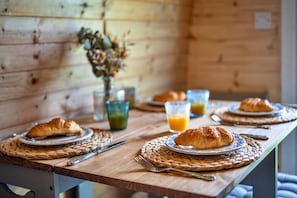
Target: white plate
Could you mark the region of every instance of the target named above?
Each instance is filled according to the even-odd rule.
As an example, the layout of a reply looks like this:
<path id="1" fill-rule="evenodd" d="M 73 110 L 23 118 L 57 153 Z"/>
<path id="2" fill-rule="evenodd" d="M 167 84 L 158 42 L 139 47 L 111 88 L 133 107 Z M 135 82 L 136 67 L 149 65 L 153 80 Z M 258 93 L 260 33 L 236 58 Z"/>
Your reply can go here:
<path id="1" fill-rule="evenodd" d="M 246 142 L 244 138 L 237 134 L 234 134 L 234 140 L 232 144 L 230 145 L 214 149 L 206 149 L 200 150 L 195 148 L 191 146 L 183 146 L 175 144 L 175 143 L 174 139 L 179 135 L 177 134 L 170 136 L 166 141 L 165 143 L 167 147 L 168 148 L 173 151 L 184 154 L 195 155 L 219 155 L 223 154 L 240 149 L 246 145 Z"/>
<path id="2" fill-rule="evenodd" d="M 25 144 L 37 146 L 51 146 L 62 145 L 84 140 L 92 136 L 93 132 L 94 131 L 88 128 L 82 128 L 83 130 L 83 134 L 81 135 L 62 136 L 56 136 L 43 139 L 39 139 L 29 138 L 26 136 L 27 132 L 23 133 L 19 138 L 19 142 L 20 141 Z"/>
<path id="3" fill-rule="evenodd" d="M 149 98 L 145 101 L 149 104 L 155 106 L 164 106 L 165 104 L 165 102 L 155 101 L 151 99 L 153 98 Z"/>
<path id="4" fill-rule="evenodd" d="M 236 104 L 229 106 L 228 111 L 231 113 L 239 115 L 250 116 L 267 116 L 281 113 L 284 109 L 285 109 L 283 105 L 275 103 L 272 103 L 272 105 L 274 108 L 274 110 L 270 112 L 247 112 L 239 110 L 239 108 L 240 104 Z"/>

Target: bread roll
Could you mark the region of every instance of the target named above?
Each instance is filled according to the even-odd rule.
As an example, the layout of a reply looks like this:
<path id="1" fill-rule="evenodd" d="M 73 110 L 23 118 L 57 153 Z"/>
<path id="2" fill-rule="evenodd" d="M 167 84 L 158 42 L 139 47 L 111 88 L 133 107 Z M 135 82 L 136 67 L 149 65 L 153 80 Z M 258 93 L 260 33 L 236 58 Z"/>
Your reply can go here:
<path id="1" fill-rule="evenodd" d="M 232 133 L 224 128 L 222 127 L 216 126 L 218 127 L 212 126 L 207 126 L 205 127 L 201 127 L 193 129 L 189 129 L 184 132 L 180 133 L 174 140 L 176 144 L 186 146 L 192 146 L 196 148 L 197 149 L 210 149 L 217 148 L 229 145 L 234 141 L 234 137 Z"/>
<path id="2" fill-rule="evenodd" d="M 185 92 L 181 91 L 169 91 L 159 94 L 153 96 L 153 101 L 164 102 L 171 101 L 184 100 L 186 99 L 186 95 Z"/>
<path id="3" fill-rule="evenodd" d="M 246 98 L 240 102 L 240 105 L 239 110 L 247 112 L 270 112 L 274 110 L 274 108 L 267 99 L 253 98 Z"/>
<path id="4" fill-rule="evenodd" d="M 178 96 L 178 100 L 185 100 L 186 98 L 186 93 L 183 91 L 178 91 L 176 92 Z"/>
<path id="5" fill-rule="evenodd" d="M 27 137 L 32 138 L 45 138 L 50 136 L 63 135 L 82 135 L 83 131 L 81 127 L 74 121 L 72 120 L 66 121 L 61 118 L 55 118 L 50 121 L 51 122 L 38 124 L 30 129 L 26 135 Z"/>

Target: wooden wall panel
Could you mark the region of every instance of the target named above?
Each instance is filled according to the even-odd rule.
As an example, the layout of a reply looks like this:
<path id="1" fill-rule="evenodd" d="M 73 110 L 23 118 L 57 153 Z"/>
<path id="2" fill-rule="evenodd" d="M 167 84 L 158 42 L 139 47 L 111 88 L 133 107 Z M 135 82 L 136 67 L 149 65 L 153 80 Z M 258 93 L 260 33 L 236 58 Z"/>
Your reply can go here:
<path id="1" fill-rule="evenodd" d="M 61 116 L 66 118 L 85 113 L 89 113 L 92 106 L 92 92 L 89 87 L 81 87 L 83 88 L 70 89 L 56 92 L 41 94 L 35 96 L 22 98 L 22 100 L 13 100 L 5 101 L 0 103 L 0 110 L 2 115 L 0 119 L 2 131 L 9 130 L 10 127 L 16 125 L 15 123 L 21 124 L 25 124 L 31 121 L 34 123 L 44 119 L 53 117 L 54 116 Z M 98 87 L 95 86 L 90 87 L 94 90 Z M 5 112 L 5 114 L 1 112 Z"/>
<path id="2" fill-rule="evenodd" d="M 76 34 L 82 25 L 120 36 L 129 33 L 126 39 L 136 44 L 130 48 L 129 66 L 118 74 L 115 80 L 116 87 L 127 86 L 137 86 L 137 97 L 145 97 L 168 89 L 203 88 L 208 88 L 212 91 L 234 92 L 267 91 L 273 100 L 278 101 L 280 90 L 280 75 L 279 11 L 280 6 L 278 0 L 246 1 L 222 0 L 185 0 L 94 0 L 86 2 L 76 0 L 72 1 L 46 0 L 41 4 L 38 0 L 31 0 L 24 2 L 16 0 L 0 1 L 1 11 L 0 16 L 0 106 L 1 112 L 8 113 L 10 120 L 0 118 L 1 127 L 0 132 L 11 128 L 15 129 L 15 125 L 24 126 L 26 122 L 41 120 L 57 115 L 64 115 L 69 116 L 92 111 L 92 90 L 102 87 L 102 82 L 93 75 L 83 49 L 76 44 Z M 268 11 L 272 13 L 273 25 L 272 30 L 261 31 L 253 29 L 254 11 Z M 85 99 L 78 102 L 68 102 L 81 95 Z M 12 115 L 20 112 L 25 115 L 21 118 Z M 25 103 L 26 107 L 18 108 Z M 270 79 L 264 82 L 263 78 Z M 41 102 L 44 97 L 46 101 Z"/>
<path id="3" fill-rule="evenodd" d="M 122 36 L 128 33 L 129 31 L 128 37 L 127 35 L 127 40 L 129 40 L 133 37 L 133 40 L 143 40 L 147 41 L 147 39 L 157 39 L 155 38 L 164 39 L 169 38 L 173 39 L 180 38 L 184 38 L 188 35 L 189 25 L 185 23 L 160 22 L 153 22 L 149 21 L 145 22 L 134 22 L 112 21 L 108 21 L 106 26 L 107 28 L 107 33 L 117 32 L 118 36 Z"/>
<path id="4" fill-rule="evenodd" d="M 271 100 L 278 103 L 280 99 L 280 34 L 279 30 L 280 26 L 280 0 L 263 0 L 259 1 L 253 0 L 249 1 L 229 0 L 215 0 L 211 1 L 203 0 L 194 0 L 192 23 L 190 33 L 191 35 L 188 74 L 188 87 L 203 88 L 207 88 L 214 92 L 244 93 L 259 92 L 268 92 Z M 255 12 L 272 12 L 272 28 L 269 30 L 256 30 L 254 27 L 254 16 Z"/>
<path id="5" fill-rule="evenodd" d="M 89 20 L 71 19 L 65 18 L 61 19 L 57 18 L 51 18 L 29 17 L 21 17 L 1 16 L 0 14 L 1 18 L 0 23 L 1 28 L 0 35 L 0 44 L 6 44 L 10 45 L 15 44 L 29 44 L 52 43 L 57 43 L 76 42 L 76 34 L 80 29 L 83 26 L 89 27 L 94 29 L 98 29 L 102 31 L 103 28 L 102 21 L 98 20 Z"/>
<path id="6" fill-rule="evenodd" d="M 126 60 L 129 64 L 125 71 L 121 71 L 115 79 L 115 87 L 130 86 L 137 86 L 137 97 L 146 97 L 154 93 L 175 88 L 184 89 L 186 84 L 186 75 L 188 44 L 188 34 L 192 8 L 190 0 L 161 1 L 157 0 L 92 0 L 87 2 L 79 0 L 70 1 L 50 0 L 39 1 L 31 0 L 25 2 L 16 0 L 0 1 L 1 11 L 0 16 L 0 112 L 6 115 L 0 117 L 0 132 L 5 133 L 11 130 L 20 130 L 28 126 L 27 124 L 60 115 L 69 118 L 75 115 L 93 112 L 92 90 L 102 88 L 102 81 L 94 76 L 85 55 L 85 51 L 77 43 L 76 34 L 82 26 L 110 33 L 120 37 L 129 32 L 127 39 L 135 43 L 130 49 L 131 56 Z"/>
<path id="7" fill-rule="evenodd" d="M 172 1 L 163 2 L 128 0 L 117 0 L 115 1 L 107 1 L 106 6 L 107 11 L 105 16 L 108 20 L 112 19 L 113 20 L 123 20 L 152 21 L 188 21 L 191 17 L 191 11 L 192 9 L 190 5 L 191 1 L 176 1 L 175 3 Z M 183 2 L 185 4 L 175 4 Z"/>
<path id="8" fill-rule="evenodd" d="M 42 2 L 39 0 L 20 1 L 16 0 L 11 0 L 7 1 L 0 1 L 0 6 L 4 15 L 22 16 L 46 17 L 55 17 L 68 18 L 66 17 L 75 18 L 94 18 L 99 19 L 103 16 L 104 8 L 103 4 L 104 0 L 94 0 L 90 1 L 74 0 L 69 1 L 57 0 L 42 0 Z"/>

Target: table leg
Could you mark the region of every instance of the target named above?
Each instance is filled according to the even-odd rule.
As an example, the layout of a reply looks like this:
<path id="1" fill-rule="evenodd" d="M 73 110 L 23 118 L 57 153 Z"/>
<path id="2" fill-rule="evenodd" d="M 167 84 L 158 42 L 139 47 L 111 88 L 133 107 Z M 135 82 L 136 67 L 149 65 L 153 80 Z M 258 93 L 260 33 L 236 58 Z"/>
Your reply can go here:
<path id="1" fill-rule="evenodd" d="M 93 195 L 93 186 L 91 182 L 87 181 L 85 181 L 74 188 L 75 192 L 75 198 L 91 198 L 95 197 Z"/>
<path id="2" fill-rule="evenodd" d="M 82 180 L 66 176 L 60 175 L 50 172 L 13 165 L 10 164 L 0 163 L 0 171 L 1 169 L 0 178 L 0 183 L 9 184 L 22 187 L 29 189 L 34 192 L 34 197 L 51 198 L 59 198 L 59 194 L 78 185 L 85 180 Z"/>
<path id="3" fill-rule="evenodd" d="M 277 148 L 274 148 L 268 155 L 249 175 L 242 183 L 245 184 L 253 186 L 253 197 L 255 198 L 272 197 L 270 198 L 276 197 L 277 193 Z"/>

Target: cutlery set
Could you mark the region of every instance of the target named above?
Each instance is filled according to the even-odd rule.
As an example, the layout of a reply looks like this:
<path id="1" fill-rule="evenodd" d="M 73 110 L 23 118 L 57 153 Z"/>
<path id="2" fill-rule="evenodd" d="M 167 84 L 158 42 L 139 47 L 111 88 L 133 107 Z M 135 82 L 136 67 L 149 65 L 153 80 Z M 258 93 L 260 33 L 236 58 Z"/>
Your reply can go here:
<path id="1" fill-rule="evenodd" d="M 167 167 L 165 168 L 156 166 L 146 159 L 141 155 L 139 155 L 135 157 L 135 161 L 141 165 L 141 166 L 150 171 L 153 172 L 157 173 L 162 172 L 176 172 L 181 173 L 186 176 L 195 177 L 195 178 L 204 180 L 209 181 L 213 181 L 217 178 L 216 177 L 212 175 L 203 174 L 195 172 L 182 170 L 183 169 L 178 169 L 171 167 Z M 232 126 L 244 127 L 253 128 L 265 129 L 266 130 L 270 129 L 271 127 L 267 125 L 243 125 L 224 121 L 214 113 L 210 115 L 211 119 L 221 125 Z M 258 140 L 268 140 L 268 136 L 264 135 L 253 134 L 243 133 L 239 133 L 240 136 L 245 136 Z"/>

